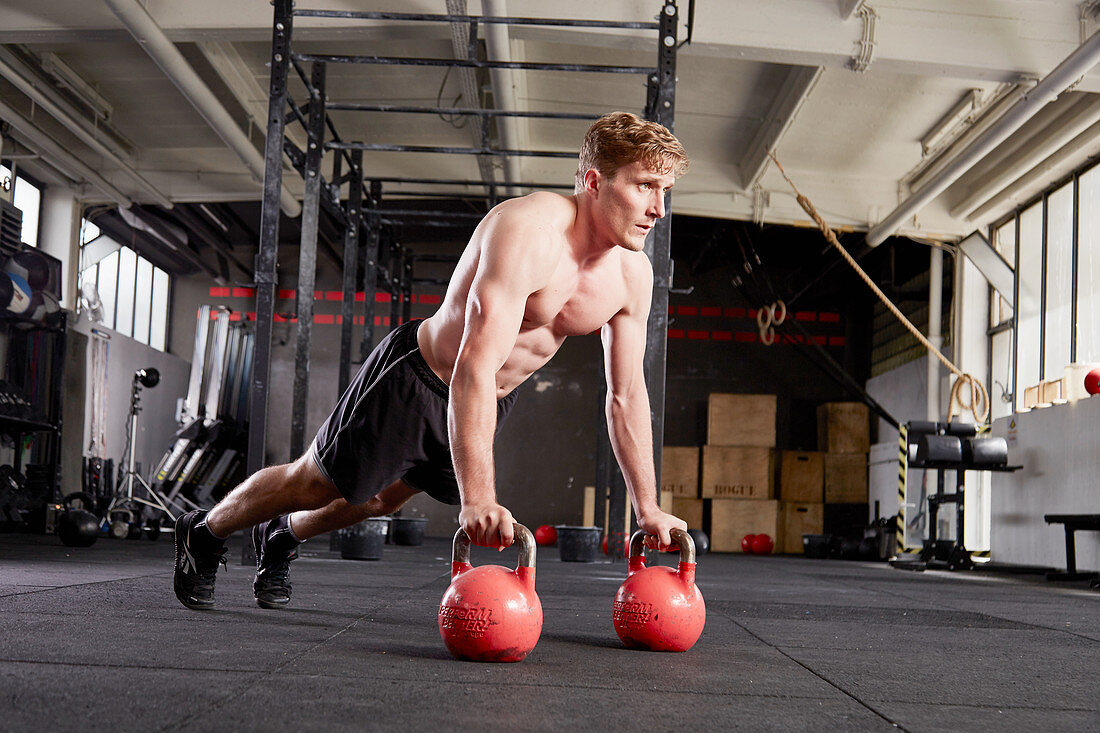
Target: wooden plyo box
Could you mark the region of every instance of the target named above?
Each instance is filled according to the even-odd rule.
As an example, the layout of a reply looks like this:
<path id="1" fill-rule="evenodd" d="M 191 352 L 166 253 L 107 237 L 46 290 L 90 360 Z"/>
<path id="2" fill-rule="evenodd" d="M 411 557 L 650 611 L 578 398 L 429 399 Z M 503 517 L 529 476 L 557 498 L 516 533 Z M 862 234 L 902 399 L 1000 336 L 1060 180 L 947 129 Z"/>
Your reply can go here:
<path id="1" fill-rule="evenodd" d="M 801 503 L 781 502 L 779 512 L 780 516 L 779 539 L 776 544 L 777 551 L 786 554 L 803 554 L 802 534 L 822 534 L 824 521 L 824 503 Z"/>
<path id="2" fill-rule="evenodd" d="M 865 404 L 852 402 L 838 402 L 819 405 L 817 409 L 818 447 L 820 451 L 832 453 L 866 453 L 870 450 L 869 411 Z"/>
<path id="3" fill-rule="evenodd" d="M 775 540 L 779 531 L 778 522 L 779 501 L 775 500 L 734 499 L 712 501 L 712 508 L 710 540 L 711 550 L 719 552 L 741 552 L 741 541 L 744 536 L 750 534 L 767 534 Z"/>
<path id="4" fill-rule="evenodd" d="M 863 454 L 851 454 L 829 453 L 824 457 L 824 498 L 826 503 L 855 503 L 868 501 L 868 471 L 867 456 Z"/>
<path id="5" fill-rule="evenodd" d="M 699 499 L 672 497 L 669 513 L 682 519 L 687 523 L 689 528 L 696 529 L 705 530 L 704 523 L 704 500 Z"/>
<path id="6" fill-rule="evenodd" d="M 772 499 L 774 490 L 774 452 L 771 448 L 736 446 L 716 446 L 708 445 L 703 447 L 703 462 L 700 498 L 727 499 Z"/>
<path id="7" fill-rule="evenodd" d="M 820 452 L 781 451 L 779 462 L 779 496 L 782 501 L 813 502 L 822 502 L 824 481 L 825 461 L 824 454 Z"/>
<path id="8" fill-rule="evenodd" d="M 662 451 L 661 484 L 662 495 L 667 493 L 677 497 L 699 498 L 699 473 L 700 451 L 697 446 L 679 447 L 665 446 Z"/>
<path id="9" fill-rule="evenodd" d="M 708 445 L 774 447 L 776 443 L 776 395 L 746 395 L 719 393 L 713 393 L 709 396 L 708 409 L 708 426 L 707 441 Z"/>

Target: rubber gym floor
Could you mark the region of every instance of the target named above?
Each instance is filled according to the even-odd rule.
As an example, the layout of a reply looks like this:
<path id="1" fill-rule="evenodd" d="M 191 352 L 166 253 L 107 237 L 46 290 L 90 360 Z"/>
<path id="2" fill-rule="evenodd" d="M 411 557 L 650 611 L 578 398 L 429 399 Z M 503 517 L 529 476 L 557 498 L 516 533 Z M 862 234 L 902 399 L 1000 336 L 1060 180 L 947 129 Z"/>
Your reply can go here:
<path id="1" fill-rule="evenodd" d="M 623 648 L 611 624 L 611 601 L 626 572 L 625 562 L 565 563 L 554 548 L 538 548 L 537 585 L 545 616 L 541 639 L 525 661 L 512 664 L 480 664 L 451 659 L 437 632 L 438 604 L 449 582 L 450 542 L 432 537 L 417 547 L 386 545 L 381 561 L 342 560 L 323 536 L 306 544 L 292 568 L 292 606 L 275 611 L 256 608 L 251 593 L 252 569 L 241 564 L 242 539 L 232 540 L 228 570 L 218 573 L 216 610 L 196 612 L 179 605 L 171 590 L 172 546 L 170 534 L 155 542 L 101 538 L 89 549 L 68 548 L 53 536 L 0 534 L 0 731 L 323 730 L 701 731 L 705 730 L 916 731 L 1100 730 L 1100 594 L 1083 584 L 1053 584 L 1038 575 L 949 571 L 906 572 L 881 563 L 708 553 L 699 557 L 697 581 L 707 603 L 707 625 L 696 646 L 684 653 L 638 652 Z M 473 563 L 515 566 L 516 554 L 473 548 Z"/>

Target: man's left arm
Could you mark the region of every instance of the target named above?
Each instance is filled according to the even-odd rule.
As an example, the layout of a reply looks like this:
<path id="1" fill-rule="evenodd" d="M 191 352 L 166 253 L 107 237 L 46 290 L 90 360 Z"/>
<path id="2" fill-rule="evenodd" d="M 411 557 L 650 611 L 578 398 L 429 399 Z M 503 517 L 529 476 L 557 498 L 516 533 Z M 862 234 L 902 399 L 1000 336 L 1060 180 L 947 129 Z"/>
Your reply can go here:
<path id="1" fill-rule="evenodd" d="M 629 302 L 601 329 L 607 384 L 607 420 L 610 440 L 617 460 L 622 470 L 639 525 L 644 531 L 657 537 L 662 548 L 671 544 L 670 530 L 674 528 L 688 529 L 684 521 L 661 510 L 658 504 L 649 396 L 644 377 L 644 359 L 646 343 L 646 331 L 652 288 L 651 271 L 646 260 L 645 267 L 635 266 L 632 278 L 628 273 L 627 282 Z"/>

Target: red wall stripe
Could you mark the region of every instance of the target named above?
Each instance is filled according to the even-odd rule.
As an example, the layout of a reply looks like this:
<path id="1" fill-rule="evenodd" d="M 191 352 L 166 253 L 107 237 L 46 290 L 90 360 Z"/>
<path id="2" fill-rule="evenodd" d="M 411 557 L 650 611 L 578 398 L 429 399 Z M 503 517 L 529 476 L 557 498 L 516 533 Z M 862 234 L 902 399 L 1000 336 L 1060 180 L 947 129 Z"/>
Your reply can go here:
<path id="1" fill-rule="evenodd" d="M 708 340 L 711 332 L 704 330 L 689 330 L 687 334 L 688 339 L 695 340 Z"/>

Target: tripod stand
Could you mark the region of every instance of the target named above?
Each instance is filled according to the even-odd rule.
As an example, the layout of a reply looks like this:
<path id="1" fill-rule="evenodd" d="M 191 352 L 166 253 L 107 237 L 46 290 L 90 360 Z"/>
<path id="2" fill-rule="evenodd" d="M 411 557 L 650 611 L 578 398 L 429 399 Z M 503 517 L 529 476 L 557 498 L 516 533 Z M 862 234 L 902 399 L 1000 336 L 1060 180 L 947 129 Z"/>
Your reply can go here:
<path id="1" fill-rule="evenodd" d="M 107 511 L 111 536 L 120 539 L 138 535 L 143 531 L 148 539 L 156 539 L 161 529 L 161 514 L 167 515 L 174 522 L 176 517 L 169 507 L 169 503 L 136 472 L 136 447 L 138 416 L 141 410 L 140 394 L 143 387 L 153 388 L 159 381 L 159 374 L 155 368 L 137 370 L 133 376 L 128 421 L 128 459 L 126 471 L 119 479 L 116 492 Z M 149 498 L 135 497 L 134 486 L 136 481 Z M 148 522 L 143 528 L 142 523 L 146 518 Z M 121 490 L 125 482 L 125 491 Z"/>

